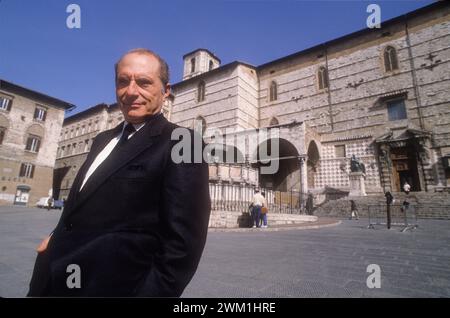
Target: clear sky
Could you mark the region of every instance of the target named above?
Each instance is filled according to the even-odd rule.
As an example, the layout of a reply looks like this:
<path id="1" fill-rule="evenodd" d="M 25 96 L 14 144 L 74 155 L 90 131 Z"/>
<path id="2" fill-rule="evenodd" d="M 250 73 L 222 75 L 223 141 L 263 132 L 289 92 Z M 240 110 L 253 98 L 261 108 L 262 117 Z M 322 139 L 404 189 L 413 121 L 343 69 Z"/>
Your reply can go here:
<path id="1" fill-rule="evenodd" d="M 435 2 L 424 0 L 356 1 L 244 0 L 119 0 L 0 0 L 0 78 L 74 104 L 78 107 L 70 115 L 102 102 L 111 103 L 115 101 L 114 86 L 114 63 L 127 50 L 138 47 L 150 48 L 165 58 L 171 69 L 171 83 L 180 82 L 182 75 L 182 55 L 198 48 L 209 49 L 222 60 L 222 65 L 238 60 L 257 66 L 307 48 L 365 28 L 367 17 L 371 14 L 366 12 L 367 6 L 372 3 L 380 5 L 382 22 Z M 69 29 L 66 25 L 66 7 L 73 2 L 81 7 L 81 29 Z"/>

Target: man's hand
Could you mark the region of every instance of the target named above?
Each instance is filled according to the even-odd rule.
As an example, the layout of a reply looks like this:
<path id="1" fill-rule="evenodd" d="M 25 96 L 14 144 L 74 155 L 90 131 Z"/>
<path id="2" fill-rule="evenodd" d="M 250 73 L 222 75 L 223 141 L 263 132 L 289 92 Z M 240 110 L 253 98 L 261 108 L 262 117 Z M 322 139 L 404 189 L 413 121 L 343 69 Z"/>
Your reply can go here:
<path id="1" fill-rule="evenodd" d="M 52 236 L 49 236 L 45 238 L 40 244 L 37 248 L 36 250 L 39 254 L 40 253 L 44 252 L 47 248 L 49 241 L 51 237 Z"/>

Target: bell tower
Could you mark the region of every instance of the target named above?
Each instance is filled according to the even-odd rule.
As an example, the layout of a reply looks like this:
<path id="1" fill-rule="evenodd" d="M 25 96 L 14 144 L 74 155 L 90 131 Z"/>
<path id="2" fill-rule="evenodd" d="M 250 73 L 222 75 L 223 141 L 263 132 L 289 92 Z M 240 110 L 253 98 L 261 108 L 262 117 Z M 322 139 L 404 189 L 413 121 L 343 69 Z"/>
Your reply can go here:
<path id="1" fill-rule="evenodd" d="M 206 49 L 197 49 L 183 56 L 184 64 L 183 80 L 191 78 L 206 72 L 210 71 L 219 67 L 221 62 L 220 59 L 208 50 Z"/>

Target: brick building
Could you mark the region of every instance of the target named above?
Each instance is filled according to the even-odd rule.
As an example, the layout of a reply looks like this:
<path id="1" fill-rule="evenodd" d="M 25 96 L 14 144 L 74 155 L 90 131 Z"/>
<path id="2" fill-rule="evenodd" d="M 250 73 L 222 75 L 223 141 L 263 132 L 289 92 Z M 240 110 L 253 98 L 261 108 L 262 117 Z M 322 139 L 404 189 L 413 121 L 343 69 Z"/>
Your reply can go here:
<path id="1" fill-rule="evenodd" d="M 65 111 L 72 109 L 74 105 L 0 79 L 0 204 L 33 205 L 42 197 L 48 196 L 52 189 L 53 173 L 56 157 L 57 147 Z"/>

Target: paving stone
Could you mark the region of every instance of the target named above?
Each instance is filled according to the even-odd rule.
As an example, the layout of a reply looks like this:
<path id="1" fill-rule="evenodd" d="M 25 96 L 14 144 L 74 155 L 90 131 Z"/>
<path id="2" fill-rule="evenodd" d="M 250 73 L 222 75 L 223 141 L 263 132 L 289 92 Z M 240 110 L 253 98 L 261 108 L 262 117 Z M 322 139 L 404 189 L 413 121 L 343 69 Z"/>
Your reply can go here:
<path id="1" fill-rule="evenodd" d="M 420 228 L 404 233 L 382 229 L 376 231 L 364 228 L 362 221 L 342 220 L 341 224 L 331 227 L 315 229 L 295 229 L 265 232 L 209 232 L 203 256 L 196 273 L 184 292 L 183 297 L 206 298 L 253 297 L 258 298 L 275 297 L 365 297 L 369 298 L 388 297 L 450 297 L 450 269 L 448 265 L 450 257 L 450 220 L 422 220 Z M 60 213 L 50 213 L 37 209 L 16 209 L 9 207 L 0 207 L 0 232 L 2 236 L 0 243 L 0 297 L 22 297 L 26 295 L 36 255 L 35 248 L 43 237 L 49 233 L 57 223 Z M 381 268 L 381 289 L 369 289 L 366 284 L 368 264 L 378 264 Z"/>

